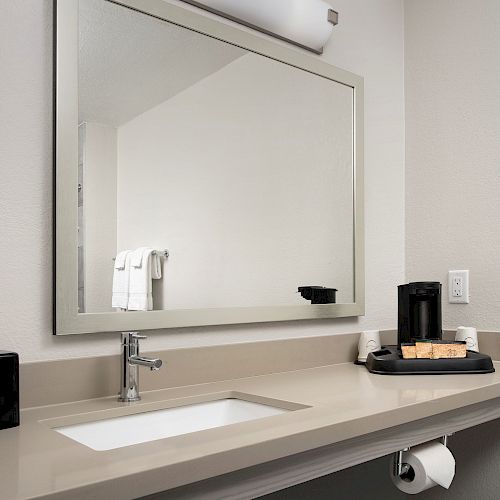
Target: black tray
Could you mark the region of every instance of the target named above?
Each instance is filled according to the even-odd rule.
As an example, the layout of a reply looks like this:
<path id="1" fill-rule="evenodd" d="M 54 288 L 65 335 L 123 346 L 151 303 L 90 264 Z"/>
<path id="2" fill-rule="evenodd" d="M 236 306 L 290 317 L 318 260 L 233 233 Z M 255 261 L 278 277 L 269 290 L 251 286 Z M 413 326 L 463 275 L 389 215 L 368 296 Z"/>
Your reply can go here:
<path id="1" fill-rule="evenodd" d="M 380 350 L 368 354 L 365 366 L 371 373 L 391 375 L 427 374 L 431 375 L 442 374 L 470 374 L 491 373 L 495 371 L 492 361 L 490 356 L 472 351 L 467 351 L 467 358 L 441 359 L 403 359 L 402 355 L 396 346 L 382 346 Z"/>

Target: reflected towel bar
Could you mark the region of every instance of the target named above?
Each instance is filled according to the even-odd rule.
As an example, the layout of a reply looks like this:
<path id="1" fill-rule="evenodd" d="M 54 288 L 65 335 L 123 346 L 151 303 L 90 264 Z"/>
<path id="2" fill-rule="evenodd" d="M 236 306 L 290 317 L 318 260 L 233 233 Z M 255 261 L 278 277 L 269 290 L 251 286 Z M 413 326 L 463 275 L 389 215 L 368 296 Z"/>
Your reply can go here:
<path id="1" fill-rule="evenodd" d="M 151 253 L 156 254 L 158 254 L 166 259 L 169 257 L 169 251 L 166 249 L 162 250 L 155 250 Z M 112 260 L 115 261 L 116 259 L 116 257 L 113 257 Z"/>

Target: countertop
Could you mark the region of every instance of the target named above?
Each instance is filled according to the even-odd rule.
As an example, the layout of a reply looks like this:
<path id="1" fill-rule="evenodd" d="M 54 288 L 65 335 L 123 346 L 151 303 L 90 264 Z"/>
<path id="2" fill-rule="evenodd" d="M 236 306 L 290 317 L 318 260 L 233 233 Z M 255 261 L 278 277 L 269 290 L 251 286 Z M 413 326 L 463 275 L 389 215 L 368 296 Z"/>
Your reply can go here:
<path id="1" fill-rule="evenodd" d="M 64 499 L 109 498 L 132 499 L 352 438 L 469 405 L 500 397 L 500 362 L 495 362 L 496 373 L 476 375 L 400 376 L 372 375 L 362 366 L 347 363 L 246 378 L 146 392 L 142 394 L 143 400 L 126 406 L 112 397 L 27 409 L 22 411 L 20 427 L 0 431 L 0 497 L 6 500 L 38 498 Z M 55 421 L 58 425 L 160 408 L 226 396 L 237 393 L 289 402 L 307 407 L 274 416 L 107 451 L 95 451 L 52 430 Z"/>

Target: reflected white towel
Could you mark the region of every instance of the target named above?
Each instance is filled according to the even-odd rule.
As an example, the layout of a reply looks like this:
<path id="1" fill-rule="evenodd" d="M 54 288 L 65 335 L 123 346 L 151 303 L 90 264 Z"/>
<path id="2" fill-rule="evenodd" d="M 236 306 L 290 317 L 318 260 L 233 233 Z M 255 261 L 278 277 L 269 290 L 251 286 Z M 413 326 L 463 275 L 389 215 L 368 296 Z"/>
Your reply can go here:
<path id="1" fill-rule="evenodd" d="M 146 260 L 147 259 L 150 253 L 148 252 L 145 256 L 145 251 L 148 250 L 152 252 L 153 250 L 152 248 L 148 247 L 140 247 L 135 250 L 131 252 L 131 266 L 132 266 L 136 268 L 141 268 L 143 260 L 143 256 Z"/>
<path id="2" fill-rule="evenodd" d="M 125 250 L 118 253 L 115 259 L 114 266 L 114 268 L 118 270 L 123 270 L 125 267 L 125 263 L 127 255 L 131 252 L 129 250 Z"/>
<path id="3" fill-rule="evenodd" d="M 112 294 L 112 308 L 128 309 L 129 293 L 130 263 L 130 250 L 124 250 L 126 251 L 119 252 L 116 257 L 114 267 Z"/>
<path id="4" fill-rule="evenodd" d="M 162 275 L 161 264 L 161 259 L 157 252 L 155 252 L 151 255 L 150 259 L 151 269 L 151 273 L 152 279 L 161 279 Z"/>
<path id="5" fill-rule="evenodd" d="M 152 285 L 152 279 L 161 279 L 161 265 L 160 258 L 152 248 L 141 247 L 131 253 L 130 260 L 130 274 L 129 291 L 128 310 L 143 311 L 153 310 Z"/>

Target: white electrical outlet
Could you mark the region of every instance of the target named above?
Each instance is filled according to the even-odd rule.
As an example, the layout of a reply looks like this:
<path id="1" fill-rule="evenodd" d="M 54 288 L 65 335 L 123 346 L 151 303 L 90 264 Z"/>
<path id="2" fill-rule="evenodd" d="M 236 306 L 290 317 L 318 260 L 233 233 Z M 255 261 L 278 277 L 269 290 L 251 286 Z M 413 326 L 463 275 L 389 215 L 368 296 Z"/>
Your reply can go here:
<path id="1" fill-rule="evenodd" d="M 469 303 L 469 270 L 454 270 L 448 272 L 448 287 L 449 303 Z"/>

